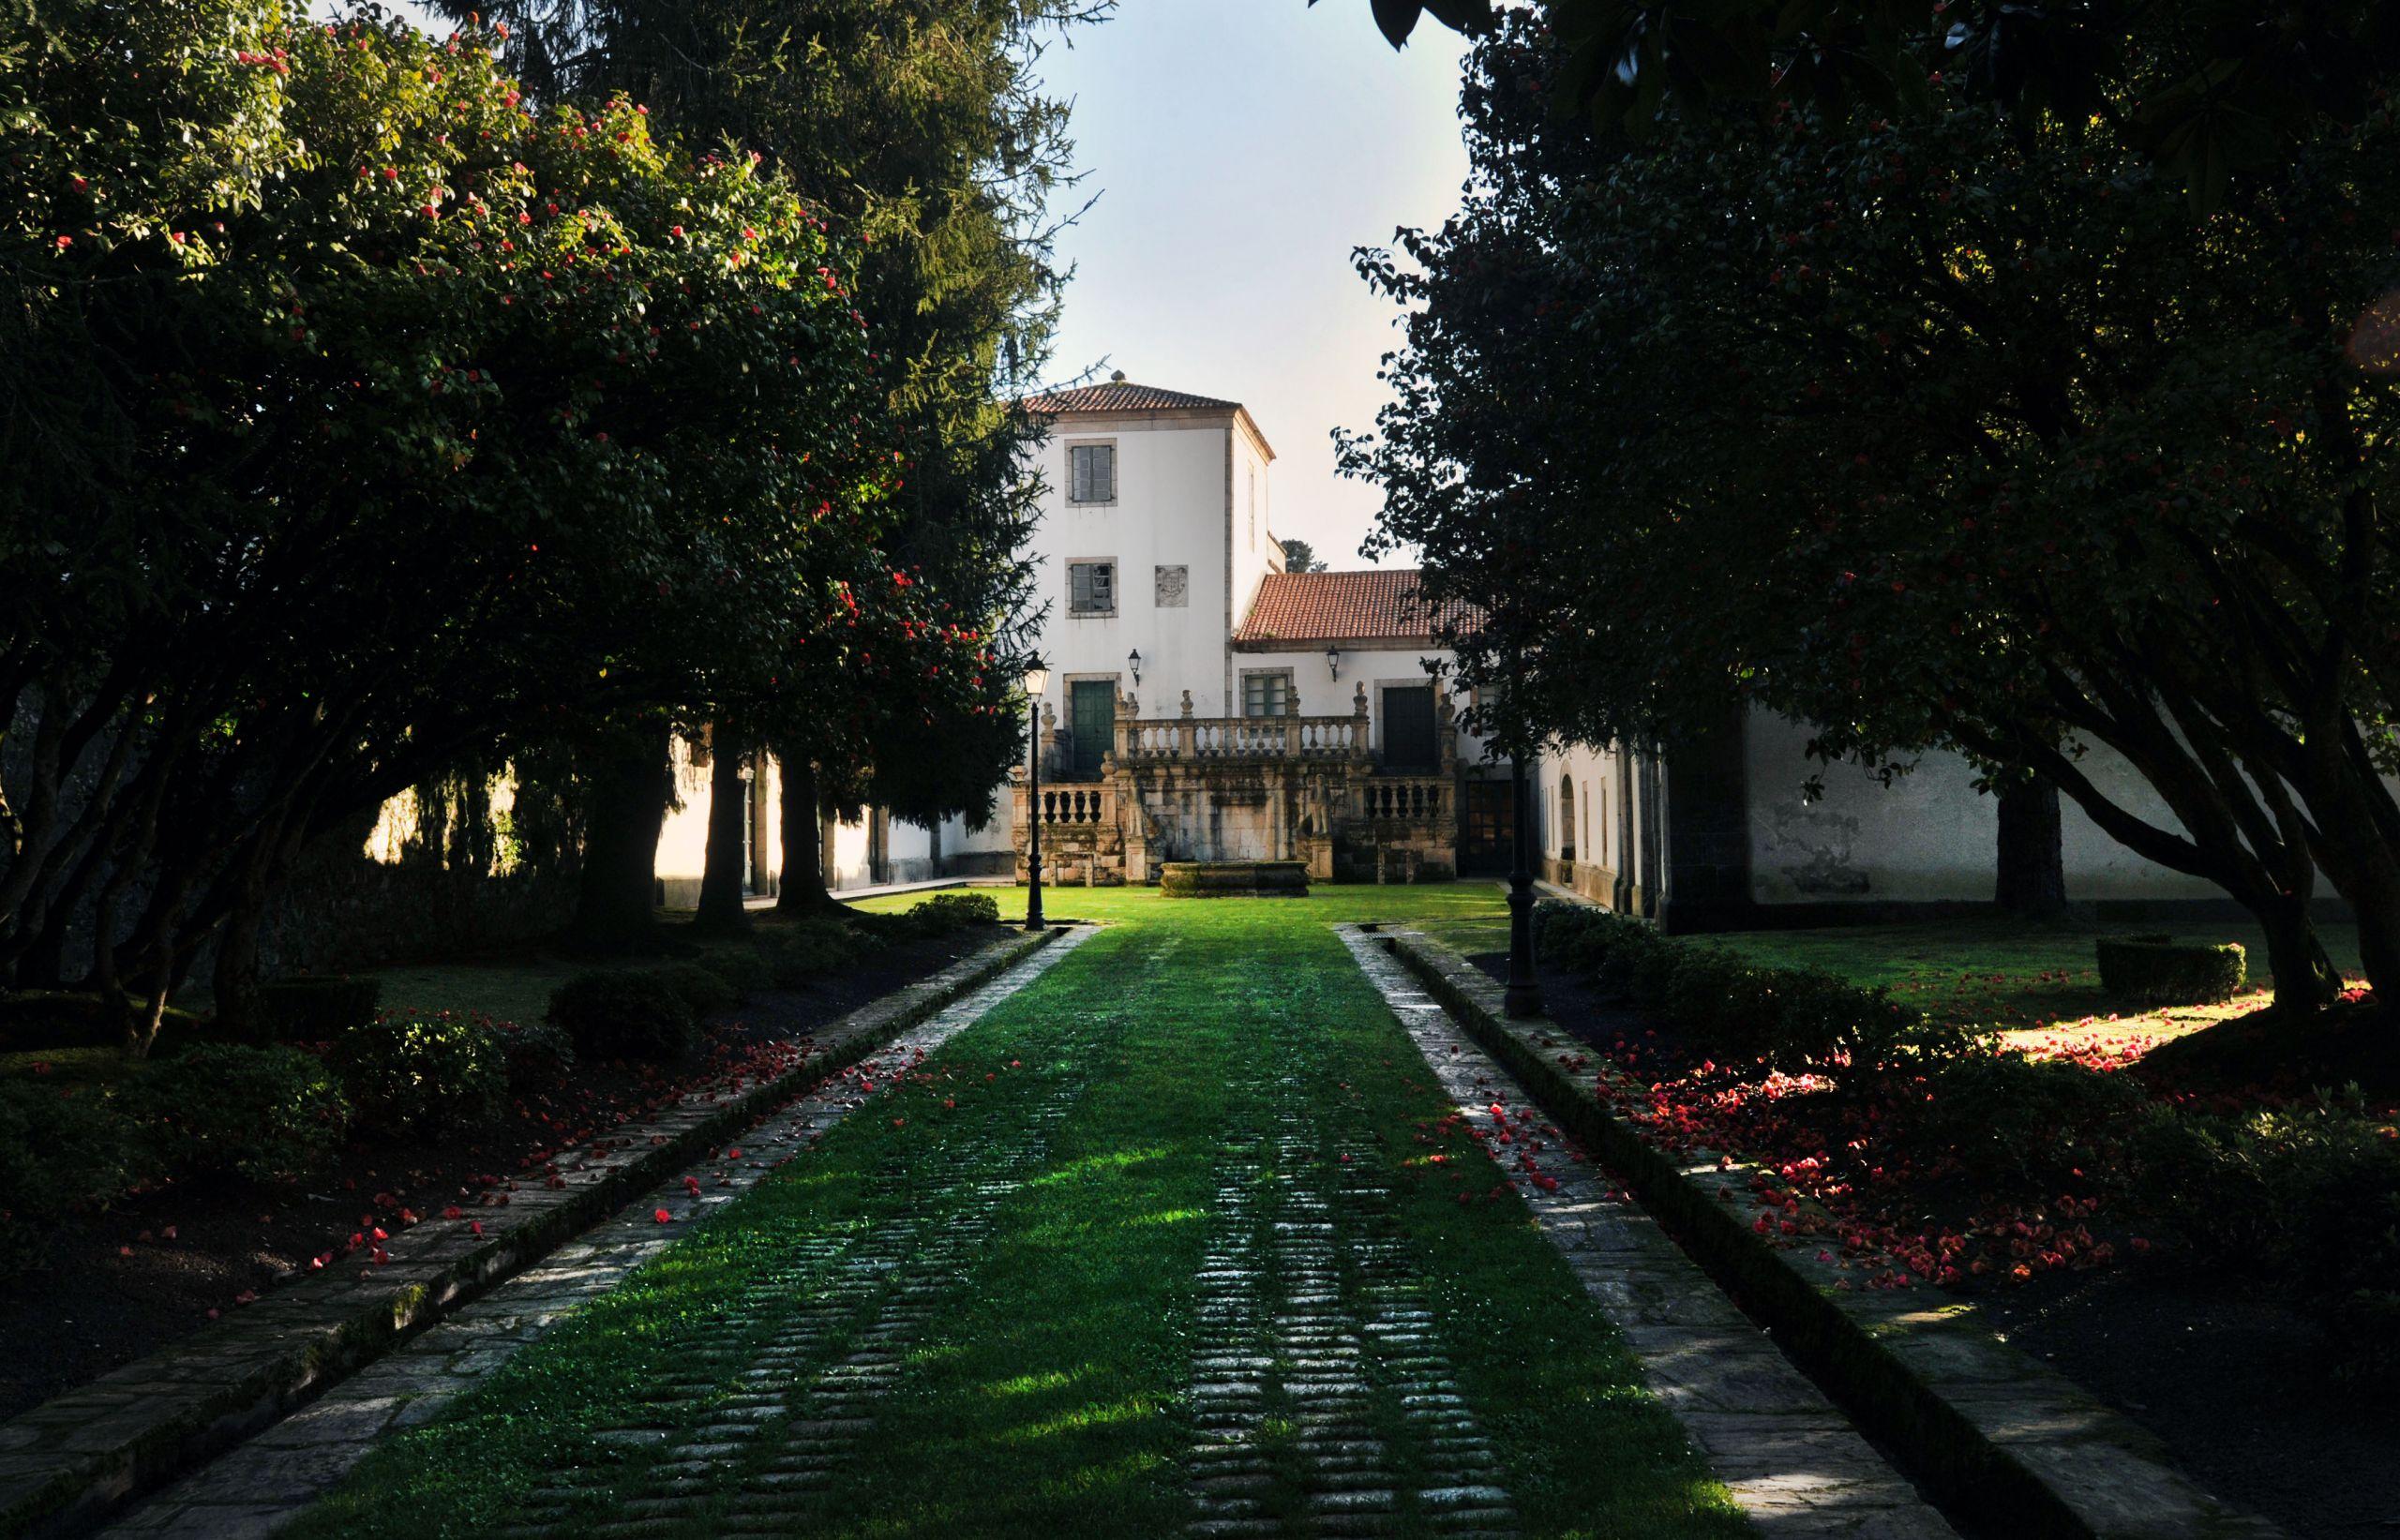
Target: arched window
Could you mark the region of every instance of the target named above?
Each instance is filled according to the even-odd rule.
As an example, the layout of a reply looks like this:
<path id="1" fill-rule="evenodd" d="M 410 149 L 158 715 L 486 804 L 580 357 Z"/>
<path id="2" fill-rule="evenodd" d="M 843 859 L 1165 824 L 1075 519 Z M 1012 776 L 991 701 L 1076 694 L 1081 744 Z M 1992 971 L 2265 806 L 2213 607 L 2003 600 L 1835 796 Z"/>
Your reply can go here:
<path id="1" fill-rule="evenodd" d="M 1576 827 L 1574 795 L 1571 778 L 1562 775 L 1560 788 L 1560 856 L 1563 861 L 1571 864 L 1576 860 Z"/>

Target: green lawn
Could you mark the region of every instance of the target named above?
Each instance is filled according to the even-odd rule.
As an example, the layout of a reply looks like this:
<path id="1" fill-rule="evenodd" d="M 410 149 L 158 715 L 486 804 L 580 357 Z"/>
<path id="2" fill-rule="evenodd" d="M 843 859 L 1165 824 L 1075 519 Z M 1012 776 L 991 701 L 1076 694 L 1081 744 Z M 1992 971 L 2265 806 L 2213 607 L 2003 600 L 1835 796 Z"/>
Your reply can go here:
<path id="1" fill-rule="evenodd" d="M 785 1533 L 834 1535 L 1148 1535 L 1177 1533 L 1192 1514 L 1185 1487 L 1200 1269 L 1235 1148 L 1265 1150 L 1261 1203 L 1291 1181 L 1339 1182 L 1337 1148 L 1367 1150 L 1465 1396 L 1494 1443 L 1526 1533 L 1630 1539 L 1744 1533 L 1744 1523 L 1638 1381 L 1635 1364 L 1517 1200 L 1460 1203 L 1446 1167 L 1425 1165 L 1417 1131 L 1448 1111 L 1403 1033 L 1327 926 L 1337 918 L 1457 924 L 1494 911 L 1494 887 L 1325 889 L 1304 900 L 1163 900 L 1144 890 L 1061 892 L 1054 913 L 1110 922 L 1079 951 L 939 1051 L 921 1083 L 890 1088 L 799 1160 L 507 1365 L 446 1417 L 386 1443 L 295 1533 L 466 1534 L 508 1527 L 565 1471 L 577 1498 L 567 1530 L 625 1513 L 630 1494 L 653 1492 L 654 1447 L 610 1441 L 611 1427 L 691 1428 L 706 1420 L 788 1316 L 832 1295 L 815 1256 L 974 1230 L 952 1282 L 920 1256 L 893 1249 L 889 1272 L 935 1289 L 936 1307 L 907 1344 L 905 1370 L 830 1492 Z M 718 1484 L 685 1489 L 667 1533 L 705 1535 L 733 1508 L 729 1491 L 766 1459 L 765 1438 Z M 1010 1170 L 1017 1185 L 977 1204 L 978 1178 Z M 678 1399 L 659 1390 L 698 1373 L 701 1394 Z"/>
<path id="2" fill-rule="evenodd" d="M 1889 987 L 1895 996 L 1942 1020 L 2057 1038 L 2081 1031 L 2178 1035 L 2264 1005 L 2263 938 L 2255 928 L 2240 921 L 2158 926 L 2067 922 L 2038 924 L 1997 919 L 1732 934 L 1705 938 L 1773 965 L 1822 967 L 1865 984 Z M 2172 1008 L 2146 1011 L 2112 999 L 2101 991 L 2092 948 L 2096 936 L 2131 930 L 2171 931 L 2180 940 L 2241 942 L 2250 949 L 2253 991 L 2226 1006 Z M 2342 922 L 2322 927 L 2323 941 L 2336 964 L 2354 975 L 2358 968 L 2356 927 Z"/>

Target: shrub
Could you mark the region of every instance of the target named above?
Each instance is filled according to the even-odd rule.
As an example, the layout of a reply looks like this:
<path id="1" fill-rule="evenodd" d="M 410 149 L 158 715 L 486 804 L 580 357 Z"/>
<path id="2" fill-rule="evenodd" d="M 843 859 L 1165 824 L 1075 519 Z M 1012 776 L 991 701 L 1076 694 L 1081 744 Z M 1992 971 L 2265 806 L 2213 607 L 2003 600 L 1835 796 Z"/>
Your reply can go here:
<path id="1" fill-rule="evenodd" d="M 424 1133 L 488 1120 L 500 1111 L 507 1082 L 506 1050 L 488 1020 L 444 1011 L 430 1014 L 388 1016 L 351 1029 L 336 1040 L 327 1057 L 357 1114 L 378 1128 L 396 1132 Z"/>
<path id="2" fill-rule="evenodd" d="M 2332 1290 L 2400 1278 L 2400 1144 L 2381 1132 L 2387 1125 L 2333 1098 L 2322 1098 L 2313 1106 L 2227 1115 L 2163 1108 L 2142 1128 L 2137 1162 L 2145 1204 L 2167 1219 L 2202 1258 L 2249 1269 L 2261 1267 Z"/>
<path id="3" fill-rule="evenodd" d="M 847 926 L 856 943 L 863 949 L 914 939 L 921 934 L 914 920 L 908 915 L 859 910 L 852 910 L 847 918 Z"/>
<path id="4" fill-rule="evenodd" d="M 2241 990 L 2246 979 L 2246 954 L 2241 944 L 2177 943 L 2167 935 L 2101 937 L 2096 944 L 2098 966 L 2104 990 L 2116 997 L 2149 1004 L 2201 1004 L 2227 1001 Z"/>
<path id="5" fill-rule="evenodd" d="M 663 1060 L 679 1057 L 689 1051 L 697 1038 L 697 1017 L 683 994 L 657 969 L 597 970 L 577 975 L 552 994 L 547 1019 L 568 1035 L 578 1055 L 599 1059 L 634 1058 Z"/>
<path id="6" fill-rule="evenodd" d="M 2335 1377 L 2367 1387 L 2400 1385 L 2400 1144 L 2388 1119 L 2365 1113 L 2353 1097 L 2320 1097 L 2315 1106 L 2236 1116 L 2202 1114 L 2161 1108 L 2145 1129 L 2139 1165 L 2143 1197 L 2204 1261 L 2274 1279 L 2318 1318 L 2341 1353 Z"/>
<path id="7" fill-rule="evenodd" d="M 13 1277 L 40 1264 L 58 1223 L 75 1213 L 99 1211 L 151 1173 L 147 1154 L 137 1126 L 87 1086 L 65 1095 L 52 1086 L 16 1080 L 0 1080 L 0 1278 Z"/>
<path id="8" fill-rule="evenodd" d="M 688 961 L 664 963 L 645 971 L 658 979 L 680 996 L 695 1018 L 730 1007 L 738 1001 L 737 991 L 712 964 Z"/>
<path id="9" fill-rule="evenodd" d="M 2015 1052 L 1979 1052 L 1942 1064 L 1928 1077 L 1926 1098 L 1914 1105 L 1917 1128 L 1929 1141 L 1955 1149 L 1971 1170 L 2009 1178 L 2045 1192 L 2055 1192 L 2081 1176 L 2094 1179 L 2122 1169 L 2121 1152 L 2152 1105 L 2142 1086 L 2127 1075 L 2099 1070 L 2064 1059 L 2037 1060 Z"/>
<path id="10" fill-rule="evenodd" d="M 837 970 L 852 959 L 860 948 L 849 929 L 838 920 L 810 920 L 789 927 L 769 943 L 764 956 L 775 987 L 792 990 Z"/>
<path id="11" fill-rule="evenodd" d="M 350 1030 L 376 1021 L 383 984 L 377 978 L 322 977 L 296 977 L 261 984 L 256 1010 L 260 1039 L 269 1042 L 330 1040 Z"/>
<path id="12" fill-rule="evenodd" d="M 999 918 L 998 903 L 988 893 L 948 891 L 935 894 L 912 906 L 908 914 L 926 935 L 937 935 L 972 925 L 997 923 Z"/>
<path id="13" fill-rule="evenodd" d="M 577 1060 L 574 1042 L 565 1030 L 548 1022 L 501 1024 L 493 1029 L 503 1056 L 507 1084 L 512 1091 L 524 1091 L 561 1084 L 571 1075 Z"/>
<path id="14" fill-rule="evenodd" d="M 256 1181 L 281 1180 L 315 1169 L 338 1147 L 349 1121 L 350 1108 L 325 1066 L 307 1052 L 290 1048 L 201 1043 L 154 1066 L 126 1092 L 126 1101 L 148 1122 L 165 1167 L 181 1174 L 235 1174 Z"/>
<path id="15" fill-rule="evenodd" d="M 1546 964 L 1560 970 L 1590 976 L 1598 971 L 1612 949 L 1621 945 L 1639 946 L 1657 938 L 1656 929 L 1645 922 L 1594 906 L 1547 899 L 1537 905 L 1532 919 L 1537 952 Z"/>
<path id="16" fill-rule="evenodd" d="M 759 952 L 747 947 L 712 951 L 701 960 L 701 965 L 713 974 L 731 991 L 737 1002 L 745 1002 L 756 994 L 771 988 L 772 984 L 771 970 Z"/>

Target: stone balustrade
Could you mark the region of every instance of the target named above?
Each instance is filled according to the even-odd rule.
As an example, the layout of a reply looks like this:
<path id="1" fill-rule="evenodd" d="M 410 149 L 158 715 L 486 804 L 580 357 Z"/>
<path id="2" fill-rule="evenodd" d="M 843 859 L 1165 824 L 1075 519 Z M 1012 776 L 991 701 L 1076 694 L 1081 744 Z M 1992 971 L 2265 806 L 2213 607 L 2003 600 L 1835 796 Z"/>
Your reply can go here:
<path id="1" fill-rule="evenodd" d="M 1384 775 L 1361 782 L 1362 816 L 1374 823 L 1424 822 L 1442 818 L 1454 793 L 1448 778 L 1435 776 L 1402 776 Z"/>
<path id="2" fill-rule="evenodd" d="M 1119 764 L 1239 760 L 1272 761 L 1366 758 L 1369 743 L 1367 719 L 1361 715 L 1141 719 L 1118 718 L 1115 755 Z"/>

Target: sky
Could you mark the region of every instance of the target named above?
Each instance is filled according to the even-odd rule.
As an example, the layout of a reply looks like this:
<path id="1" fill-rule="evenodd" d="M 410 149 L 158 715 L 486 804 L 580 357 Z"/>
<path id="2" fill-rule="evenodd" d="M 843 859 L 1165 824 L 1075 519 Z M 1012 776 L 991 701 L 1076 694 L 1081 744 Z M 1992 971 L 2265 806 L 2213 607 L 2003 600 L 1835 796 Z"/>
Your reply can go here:
<path id="1" fill-rule="evenodd" d="M 1074 265 L 1051 374 L 1123 369 L 1132 381 L 1242 401 L 1275 451 L 1270 503 L 1275 534 L 1307 540 L 1333 568 L 1367 566 L 1358 551 L 1380 504 L 1376 488 L 1335 474 L 1332 429 L 1368 430 L 1388 393 L 1375 377 L 1380 356 L 1396 344 L 1396 306 L 1370 292 L 1350 263 L 1354 247 L 1389 245 L 1396 227 L 1436 225 L 1456 207 L 1467 167 L 1455 116 L 1462 43 L 1429 20 L 1398 55 L 1376 30 L 1362 0 L 1122 0 L 1113 18 L 1050 47 L 1041 65 L 1052 92 L 1072 101 L 1077 157 L 1099 202 L 1060 239 L 1060 255 Z"/>

